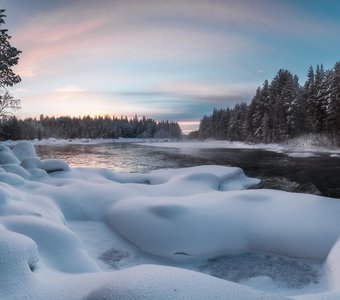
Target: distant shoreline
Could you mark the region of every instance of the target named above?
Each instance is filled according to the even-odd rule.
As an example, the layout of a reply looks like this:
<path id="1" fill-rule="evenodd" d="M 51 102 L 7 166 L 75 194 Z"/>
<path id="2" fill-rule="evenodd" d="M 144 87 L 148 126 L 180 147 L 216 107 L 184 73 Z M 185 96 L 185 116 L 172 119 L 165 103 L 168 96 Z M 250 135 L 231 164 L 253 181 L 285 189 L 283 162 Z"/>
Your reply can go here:
<path id="1" fill-rule="evenodd" d="M 58 146 L 67 145 L 91 145 L 109 143 L 134 143 L 147 146 L 168 148 L 203 149 L 225 148 L 226 149 L 246 149 L 263 150 L 284 153 L 294 157 L 306 157 L 315 156 L 315 153 L 329 153 L 334 157 L 340 157 L 340 148 L 331 146 L 328 141 L 324 136 L 306 135 L 282 143 L 278 143 L 262 144 L 264 143 L 254 144 L 237 141 L 213 140 L 212 139 L 202 140 L 186 140 L 170 139 L 148 138 L 138 138 L 100 139 L 58 139 L 52 138 L 40 140 L 36 139 L 29 141 L 36 145 L 54 145 Z M 8 146 L 13 146 L 20 141 L 14 141 L 8 140 L 1 142 Z"/>

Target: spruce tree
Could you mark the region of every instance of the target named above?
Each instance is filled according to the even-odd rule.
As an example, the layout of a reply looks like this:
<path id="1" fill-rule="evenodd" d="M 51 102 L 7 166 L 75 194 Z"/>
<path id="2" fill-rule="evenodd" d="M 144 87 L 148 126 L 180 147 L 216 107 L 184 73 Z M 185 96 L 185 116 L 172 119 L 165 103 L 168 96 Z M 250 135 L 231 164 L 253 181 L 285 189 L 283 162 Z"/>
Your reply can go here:
<path id="1" fill-rule="evenodd" d="M 16 47 L 11 46 L 10 41 L 11 37 L 8 33 L 8 30 L 3 28 L 3 24 L 5 24 L 5 20 L 6 15 L 4 14 L 5 10 L 0 8 L 0 117 L 4 117 L 10 114 L 11 110 L 16 110 L 20 108 L 20 101 L 13 98 L 7 90 L 6 88 L 15 84 L 19 83 L 21 80 L 20 76 L 15 73 L 12 68 L 14 66 L 18 63 L 20 51 Z"/>
<path id="2" fill-rule="evenodd" d="M 329 94 L 327 106 L 327 121 L 326 119 L 328 129 L 330 134 L 335 144 L 340 145 L 340 62 L 337 62 L 331 72 L 330 77 Z"/>

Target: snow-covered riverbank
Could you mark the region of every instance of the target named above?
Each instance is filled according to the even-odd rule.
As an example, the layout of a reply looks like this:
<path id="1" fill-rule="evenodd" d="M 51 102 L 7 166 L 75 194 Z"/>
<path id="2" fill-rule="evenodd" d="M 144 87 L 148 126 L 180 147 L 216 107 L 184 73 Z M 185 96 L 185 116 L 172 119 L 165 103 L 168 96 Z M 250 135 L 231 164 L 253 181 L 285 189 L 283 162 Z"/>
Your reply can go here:
<path id="1" fill-rule="evenodd" d="M 289 140 L 283 143 L 261 144 L 253 144 L 244 142 L 234 141 L 201 140 L 178 140 L 143 138 L 138 138 L 100 139 L 57 139 L 53 138 L 29 141 L 35 145 L 76 145 L 87 144 L 91 145 L 109 143 L 133 143 L 157 147 L 195 149 L 214 149 L 218 148 L 233 149 L 258 149 L 283 153 L 287 153 L 289 156 L 296 157 L 306 157 L 315 156 L 315 153 L 328 153 L 333 157 L 340 157 L 340 148 L 332 146 L 329 140 L 326 136 L 320 136 L 311 134 Z M 6 141 L 2 143 L 12 147 L 21 141 Z"/>
<path id="2" fill-rule="evenodd" d="M 147 145 L 158 147 L 162 147 L 202 149 L 214 149 L 218 148 L 233 149 L 258 149 L 283 153 L 286 153 L 291 156 L 298 157 L 307 157 L 314 156 L 316 152 L 323 153 L 328 153 L 335 157 L 340 157 L 340 147 L 333 147 L 328 139 L 323 136 L 307 135 L 301 137 L 289 140 L 284 143 L 260 144 L 253 144 L 235 141 L 218 141 L 214 140 L 194 141 L 146 141 Z"/>
<path id="3" fill-rule="evenodd" d="M 246 177 L 241 169 L 221 166 L 203 166 L 180 169 L 159 170 L 144 174 L 132 174 L 116 173 L 106 169 L 72 169 L 63 161 L 50 159 L 39 160 L 31 143 L 21 142 L 11 149 L 0 144 L 0 299 L 228 299 L 325 299 L 335 299 L 340 296 L 339 236 L 340 232 L 340 201 L 336 199 L 270 190 L 248 189 L 257 185 L 259 180 Z"/>

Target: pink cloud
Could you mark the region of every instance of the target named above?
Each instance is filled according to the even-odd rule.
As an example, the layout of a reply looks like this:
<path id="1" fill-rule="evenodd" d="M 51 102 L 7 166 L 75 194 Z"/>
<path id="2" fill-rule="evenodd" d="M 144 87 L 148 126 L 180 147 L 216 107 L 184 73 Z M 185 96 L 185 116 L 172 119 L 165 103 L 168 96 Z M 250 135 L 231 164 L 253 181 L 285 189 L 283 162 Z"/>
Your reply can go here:
<path id="1" fill-rule="evenodd" d="M 48 11 L 42 15 L 38 15 L 30 22 L 17 30 L 13 35 L 15 43 L 23 52 L 19 67 L 19 73 L 26 77 L 52 73 L 54 68 L 61 68 L 63 64 L 67 67 L 76 60 L 81 60 L 85 63 L 96 62 L 100 63 L 106 59 L 116 61 L 136 59 L 144 59 L 179 61 L 197 61 L 208 58 L 217 53 L 234 55 L 253 51 L 257 48 L 262 47 L 260 43 L 256 43 L 246 35 L 232 33 L 228 28 L 257 28 L 270 30 L 274 28 L 296 34 L 304 33 L 306 29 L 321 30 L 319 24 L 315 25 L 311 20 L 299 18 L 299 14 L 288 6 L 274 2 L 269 7 L 267 1 L 252 2 L 231 0 L 227 1 L 206 1 L 198 0 L 194 2 L 175 1 L 149 1 L 145 1 L 100 2 L 96 4 L 89 2 L 71 4 L 64 8 L 56 11 Z M 176 26 L 176 15 L 182 16 L 187 21 L 194 20 L 227 29 L 217 31 L 204 29 L 204 27 Z M 162 23 L 162 17 L 166 18 L 170 16 L 172 23 Z"/>

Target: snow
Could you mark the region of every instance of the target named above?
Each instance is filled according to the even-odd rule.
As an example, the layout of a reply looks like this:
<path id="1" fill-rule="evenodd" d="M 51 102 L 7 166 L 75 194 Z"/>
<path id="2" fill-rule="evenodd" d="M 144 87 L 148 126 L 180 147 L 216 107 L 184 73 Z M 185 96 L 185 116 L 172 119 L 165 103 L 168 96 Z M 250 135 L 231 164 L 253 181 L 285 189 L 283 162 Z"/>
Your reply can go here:
<path id="1" fill-rule="evenodd" d="M 187 270 L 177 268 L 151 265 L 141 265 L 143 266 L 134 267 L 130 269 L 121 271 L 113 277 L 112 281 L 91 292 L 85 299 L 89 300 L 100 299 L 195 299 L 260 299 L 267 299 L 278 300 L 287 298 L 273 295 L 267 295 L 262 292 L 243 287 L 237 284 L 225 281 L 203 274 Z M 147 287 L 144 281 L 148 282 Z"/>
<path id="2" fill-rule="evenodd" d="M 340 202 L 336 199 L 304 194 L 297 194 L 274 190 L 256 189 L 260 180 L 247 177 L 241 169 L 236 167 L 206 166 L 178 169 L 159 170 L 144 174 L 115 173 L 107 169 L 85 168 L 70 168 L 64 161 L 53 159 L 40 160 L 31 143 L 24 141 L 11 145 L 0 145 L 0 299 L 229 299 L 339 299 L 340 295 L 340 218 Z"/>
<path id="3" fill-rule="evenodd" d="M 150 140 L 141 142 L 140 144 L 156 147 L 176 148 L 187 149 L 212 149 L 216 148 L 235 149 L 258 149 L 288 154 L 289 156 L 298 157 L 310 157 L 315 155 L 315 152 L 326 153 L 333 153 L 332 157 L 337 157 L 340 153 L 340 148 L 334 148 L 328 138 L 324 136 L 314 135 L 310 134 L 289 140 L 286 142 L 278 144 L 273 143 L 269 144 L 254 144 L 236 141 L 218 141 L 209 139 L 202 141 L 189 141 L 191 140 L 183 141 L 154 141 Z"/>
<path id="4" fill-rule="evenodd" d="M 1 147 L 14 147 L 19 143 L 27 143 L 33 145 L 51 145 L 55 146 L 66 145 L 79 145 L 84 144 L 93 145 L 97 144 L 118 143 L 122 144 L 127 143 L 133 143 L 156 147 L 191 149 L 212 149 L 216 148 L 237 149 L 256 149 L 285 153 L 290 156 L 303 158 L 318 155 L 315 153 L 330 153 L 330 157 L 340 157 L 340 147 L 333 147 L 331 140 L 326 135 L 318 134 L 306 134 L 286 141 L 282 143 L 275 143 L 265 144 L 261 143 L 255 144 L 245 142 L 237 141 L 215 140 L 211 139 L 201 140 L 184 140 L 152 138 L 129 138 L 107 139 L 102 138 L 92 139 L 57 139 L 53 138 L 28 141 L 5 141 Z M 34 151 L 31 145 L 29 152 Z"/>
<path id="5" fill-rule="evenodd" d="M 227 193 L 216 192 L 206 193 L 190 196 L 162 197 L 161 203 L 158 198 L 141 197 L 133 198 L 115 203 L 111 208 L 108 217 L 109 224 L 127 240 L 145 252 L 168 258 L 179 259 L 199 259 L 207 257 L 216 257 L 222 254 L 239 253 L 247 251 L 266 251 L 283 254 L 288 256 L 319 259 L 325 259 L 338 237 L 340 231 L 337 227 L 340 208 L 337 200 L 327 199 L 309 195 L 298 195 L 279 191 L 267 190 L 248 190 L 244 191 L 231 191 Z M 327 211 L 327 220 L 319 218 L 320 211 Z M 308 214 L 304 213 L 308 206 Z"/>
<path id="6" fill-rule="evenodd" d="M 20 161 L 27 158 L 35 157 L 37 156 L 35 150 L 34 146 L 29 142 L 27 141 L 21 141 L 14 146 L 12 150 L 13 152 Z"/>
<path id="7" fill-rule="evenodd" d="M 298 158 L 314 157 L 318 155 L 316 155 L 310 152 L 292 152 L 294 153 L 289 153 L 288 156 Z"/>

